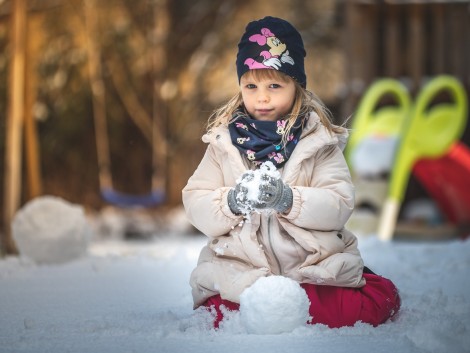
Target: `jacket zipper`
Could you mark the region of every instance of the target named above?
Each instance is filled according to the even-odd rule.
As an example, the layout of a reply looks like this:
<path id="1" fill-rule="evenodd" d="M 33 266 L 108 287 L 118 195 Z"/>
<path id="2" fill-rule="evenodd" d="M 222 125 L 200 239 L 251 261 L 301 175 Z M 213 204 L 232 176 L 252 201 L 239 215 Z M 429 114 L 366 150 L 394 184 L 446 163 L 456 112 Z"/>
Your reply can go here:
<path id="1" fill-rule="evenodd" d="M 273 241 L 271 229 L 271 221 L 273 216 L 271 214 L 268 219 L 268 238 L 272 253 L 277 265 L 278 265 L 280 275 L 283 275 L 283 273 L 281 265 L 279 259 L 276 254 L 273 245 Z"/>

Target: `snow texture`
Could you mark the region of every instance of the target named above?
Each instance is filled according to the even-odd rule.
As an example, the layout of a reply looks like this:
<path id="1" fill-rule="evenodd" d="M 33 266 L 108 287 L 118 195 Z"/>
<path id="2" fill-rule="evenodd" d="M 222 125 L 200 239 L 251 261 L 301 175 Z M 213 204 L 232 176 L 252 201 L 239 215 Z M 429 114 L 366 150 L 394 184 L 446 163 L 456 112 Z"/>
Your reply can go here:
<path id="1" fill-rule="evenodd" d="M 259 199 L 261 186 L 268 183 L 266 177 L 275 179 L 279 179 L 281 175 L 272 162 L 268 161 L 261 164 L 259 168 L 255 170 L 248 170 L 243 174 L 241 178 L 236 181 L 238 183 L 244 188 L 246 189 L 246 195 L 240 191 L 236 197 L 240 200 L 246 199 L 250 203 L 245 207 L 241 207 L 241 212 L 245 215 L 249 215 L 252 211 L 260 212 L 260 210 L 254 209 L 251 205 L 260 203 Z"/>
<path id="2" fill-rule="evenodd" d="M 379 176 L 381 174 L 387 173 L 393 168 L 395 152 L 398 142 L 398 137 L 382 136 L 370 136 L 363 139 L 352 152 L 351 159 L 352 167 L 354 171 L 358 176 L 369 177 Z"/>
<path id="3" fill-rule="evenodd" d="M 12 224 L 12 235 L 18 247 L 20 254 L 38 263 L 61 263 L 75 259 L 86 254 L 87 247 L 89 242 L 91 229 L 89 225 L 83 209 L 80 205 L 74 205 L 60 198 L 51 196 L 43 196 L 32 200 L 28 203 L 15 214 Z"/>
<path id="4" fill-rule="evenodd" d="M 85 257 L 60 264 L 37 264 L 23 257 L 9 257 L 0 259 L 0 352 L 30 353 L 81 353 L 174 352 L 195 353 L 302 352 L 357 353 L 370 352 L 443 353 L 470 353 L 470 240 L 459 240 L 408 242 L 395 241 L 384 243 L 373 237 L 359 238 L 359 246 L 366 265 L 376 272 L 394 281 L 400 291 L 402 307 L 395 321 L 375 327 L 359 322 L 353 327 L 334 329 L 321 325 L 302 325 L 291 332 L 261 335 L 248 333 L 238 312 L 227 313 L 227 318 L 217 331 L 211 328 L 211 314 L 201 309 L 193 311 L 191 290 L 188 284 L 190 273 L 195 268 L 200 250 L 207 243 L 207 238 L 200 235 L 178 235 L 169 232 L 145 241 L 124 241 L 117 239 L 94 238 Z M 33 239 L 40 233 L 32 233 L 28 237 Z M 33 232 L 40 228 L 32 226 Z"/>
<path id="5" fill-rule="evenodd" d="M 310 303 L 305 291 L 300 286 L 298 283 L 288 278 L 280 276 L 273 276 L 269 277 L 263 277 L 259 279 L 242 293 L 240 297 L 240 318 L 242 325 L 246 328 L 248 333 L 263 334 L 276 334 L 290 332 L 297 328 L 305 325 L 309 319 L 309 309 Z"/>

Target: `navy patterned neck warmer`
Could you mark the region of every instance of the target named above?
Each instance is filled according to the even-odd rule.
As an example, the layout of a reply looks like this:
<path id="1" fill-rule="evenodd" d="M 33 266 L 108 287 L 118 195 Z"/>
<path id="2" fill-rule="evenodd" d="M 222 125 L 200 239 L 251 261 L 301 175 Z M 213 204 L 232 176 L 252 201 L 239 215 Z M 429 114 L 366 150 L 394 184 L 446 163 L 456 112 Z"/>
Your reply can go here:
<path id="1" fill-rule="evenodd" d="M 283 137 L 286 132 L 287 120 L 269 121 L 261 121 L 253 119 L 248 115 L 240 110 L 237 110 L 234 114 L 232 121 L 228 126 L 232 142 L 237 149 L 254 164 L 257 165 L 270 160 L 278 169 L 284 165 L 290 157 L 300 138 L 303 126 L 302 121 L 302 117 L 299 117 L 291 130 L 287 139 L 287 143 L 283 146 Z"/>

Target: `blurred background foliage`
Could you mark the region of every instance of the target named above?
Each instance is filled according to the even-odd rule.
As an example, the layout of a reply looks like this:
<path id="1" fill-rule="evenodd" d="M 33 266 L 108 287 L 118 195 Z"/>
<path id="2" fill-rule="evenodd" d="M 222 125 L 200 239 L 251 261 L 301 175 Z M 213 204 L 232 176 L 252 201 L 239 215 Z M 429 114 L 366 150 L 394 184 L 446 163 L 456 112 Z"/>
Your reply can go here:
<path id="1" fill-rule="evenodd" d="M 310 1 L 176 0 L 149 0 L 145 1 L 123 0 L 97 0 L 89 2 L 97 24 L 93 31 L 93 40 L 99 50 L 104 85 L 113 181 L 116 189 L 136 194 L 149 192 L 152 169 L 152 152 L 149 139 L 134 123 L 133 116 L 148 122 L 156 118 L 167 144 L 166 158 L 161 164 L 167 185 L 168 205 L 179 204 L 181 190 L 202 156 L 204 146 L 200 139 L 210 112 L 233 95 L 237 89 L 235 62 L 238 41 L 247 22 L 268 15 L 279 16 L 293 22 L 302 33 L 309 53 L 306 66 L 310 80 L 309 85 L 334 111 L 340 98 L 343 66 L 339 37 L 341 4 L 334 1 Z M 55 195 L 96 209 L 103 205 L 99 192 L 92 100 L 89 80 L 85 13 L 83 0 L 54 1 L 30 1 L 28 15 L 28 60 L 35 85 L 33 115 L 37 123 L 43 193 Z M 0 1 L 0 111 L 7 112 L 7 85 L 9 52 L 10 0 Z M 0 162 L 4 159 L 5 119 L 0 119 Z M 27 190 L 21 197 L 27 199 Z"/>
<path id="2" fill-rule="evenodd" d="M 341 124 L 354 113 L 355 104 L 366 87 L 377 77 L 392 76 L 403 78 L 404 82 L 416 81 L 414 91 L 426 76 L 442 73 L 458 74 L 468 89 L 469 72 L 468 1 L 407 1 L 269 0 L 29 0 L 28 5 L 28 44 L 27 71 L 34 103 L 31 108 L 38 129 L 40 169 L 42 193 L 59 196 L 92 209 L 100 209 L 104 204 L 99 192 L 99 172 L 96 149 L 93 104 L 89 75 L 90 54 L 86 44 L 92 42 L 101 67 L 99 74 L 103 82 L 113 181 L 115 188 L 128 193 L 141 194 L 150 191 L 152 170 L 151 121 L 157 122 L 159 139 L 155 144 L 161 152 L 157 172 L 164 178 L 167 200 L 163 206 L 175 206 L 181 203 L 181 190 L 201 159 L 205 147 L 200 139 L 211 111 L 235 94 L 238 88 L 235 66 L 237 44 L 248 22 L 268 15 L 281 17 L 293 23 L 302 34 L 307 51 L 306 66 L 309 89 L 315 92 L 332 111 L 336 123 Z M 9 38 L 12 0 L 0 0 L 0 112 L 4 112 L 0 121 L 0 165 L 4 166 L 5 150 L 5 129 L 8 95 L 7 82 L 11 46 Z M 383 36 L 387 32 L 385 24 L 394 20 L 398 41 L 389 46 Z M 28 200 L 28 186 L 24 181 L 22 203 Z M 417 48 L 416 43 L 425 43 L 427 47 Z M 87 33 L 87 23 L 95 24 Z"/>

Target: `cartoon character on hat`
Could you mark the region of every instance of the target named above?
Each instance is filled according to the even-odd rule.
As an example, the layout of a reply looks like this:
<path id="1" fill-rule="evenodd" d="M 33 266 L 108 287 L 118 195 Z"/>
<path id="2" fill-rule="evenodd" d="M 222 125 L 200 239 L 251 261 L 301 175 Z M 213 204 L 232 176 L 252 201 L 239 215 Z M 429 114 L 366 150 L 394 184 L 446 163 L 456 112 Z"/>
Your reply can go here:
<path id="1" fill-rule="evenodd" d="M 260 34 L 255 34 L 249 37 L 249 42 L 255 42 L 262 47 L 267 45 L 270 49 L 261 51 L 259 55 L 263 57 L 263 61 L 259 62 L 252 58 L 247 58 L 243 63 L 251 69 L 272 68 L 278 70 L 284 62 L 294 66 L 294 60 L 289 56 L 289 52 L 287 49 L 287 45 L 278 38 L 267 28 L 262 28 Z"/>

